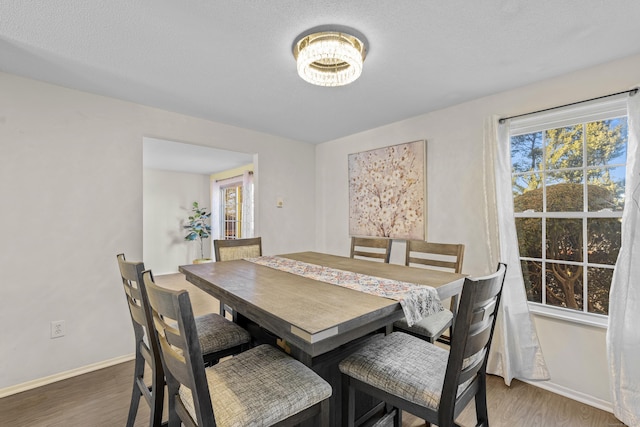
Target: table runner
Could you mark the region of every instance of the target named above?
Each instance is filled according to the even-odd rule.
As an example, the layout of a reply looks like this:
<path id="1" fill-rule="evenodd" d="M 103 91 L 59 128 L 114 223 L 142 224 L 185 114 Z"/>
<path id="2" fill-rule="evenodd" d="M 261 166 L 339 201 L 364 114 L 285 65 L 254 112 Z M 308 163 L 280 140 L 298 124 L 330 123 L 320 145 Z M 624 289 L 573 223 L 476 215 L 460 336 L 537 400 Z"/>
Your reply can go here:
<path id="1" fill-rule="evenodd" d="M 251 262 L 304 277 L 344 287 L 362 292 L 395 300 L 400 302 L 408 324 L 411 326 L 426 316 L 436 313 L 444 309 L 435 288 L 425 285 L 421 285 L 346 271 L 276 256 L 263 256 L 254 258 L 245 258 L 245 260 Z"/>

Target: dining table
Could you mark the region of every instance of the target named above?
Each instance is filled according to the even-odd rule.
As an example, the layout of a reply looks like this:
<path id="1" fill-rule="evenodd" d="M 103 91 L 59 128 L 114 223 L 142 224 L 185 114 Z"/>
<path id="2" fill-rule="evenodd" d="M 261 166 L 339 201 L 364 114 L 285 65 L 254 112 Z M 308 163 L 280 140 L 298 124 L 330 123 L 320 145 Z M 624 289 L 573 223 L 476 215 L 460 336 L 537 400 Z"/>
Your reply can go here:
<path id="1" fill-rule="evenodd" d="M 339 426 L 341 418 L 341 379 L 338 367 L 339 361 L 364 345 L 377 334 L 391 332 L 393 323 L 405 316 L 400 301 L 326 282 L 315 277 L 305 276 L 263 265 L 250 258 L 237 260 L 180 266 L 179 271 L 185 275 L 186 280 L 232 308 L 237 322 L 248 329 L 256 341 L 278 345 L 293 357 L 310 367 L 334 387 L 331 402 L 331 425 Z M 436 290 L 440 299 L 457 298 L 462 289 L 465 275 L 455 273 L 346 257 L 317 252 L 299 252 L 277 255 L 278 258 L 338 271 L 431 287 Z M 355 416 L 366 416 L 375 403 L 360 395 L 361 402 Z"/>

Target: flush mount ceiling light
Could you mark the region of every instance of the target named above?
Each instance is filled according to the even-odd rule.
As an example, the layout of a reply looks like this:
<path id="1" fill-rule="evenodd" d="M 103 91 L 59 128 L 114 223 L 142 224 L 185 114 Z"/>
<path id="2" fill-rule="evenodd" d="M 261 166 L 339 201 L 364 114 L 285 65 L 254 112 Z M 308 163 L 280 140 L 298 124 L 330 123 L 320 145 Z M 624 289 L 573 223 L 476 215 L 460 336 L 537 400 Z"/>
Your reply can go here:
<path id="1" fill-rule="evenodd" d="M 293 48 L 293 54 L 297 62 L 297 70 L 300 77 L 311 84 L 322 86 L 340 86 L 348 84 L 356 80 L 362 72 L 363 62 L 366 55 L 366 48 L 363 36 L 359 37 L 343 31 L 329 30 L 304 34 L 295 41 Z"/>

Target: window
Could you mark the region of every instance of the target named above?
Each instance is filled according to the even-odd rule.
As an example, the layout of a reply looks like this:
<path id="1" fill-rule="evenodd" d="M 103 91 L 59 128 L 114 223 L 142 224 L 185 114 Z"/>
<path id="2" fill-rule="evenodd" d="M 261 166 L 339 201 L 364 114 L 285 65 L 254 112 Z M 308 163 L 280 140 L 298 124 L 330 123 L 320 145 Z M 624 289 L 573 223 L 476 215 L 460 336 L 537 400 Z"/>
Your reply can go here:
<path id="1" fill-rule="evenodd" d="M 513 200 L 521 263 L 528 300 L 533 309 L 563 310 L 569 317 L 604 318 L 608 314 L 609 292 L 613 271 L 621 243 L 621 221 L 624 199 L 626 164 L 627 130 L 626 109 L 624 98 L 515 120 L 510 125 Z"/>
<path id="2" fill-rule="evenodd" d="M 216 239 L 223 239 L 227 240 L 254 237 L 254 184 L 252 171 L 244 171 L 242 175 L 232 176 L 228 178 L 218 179 L 212 182 L 212 221 L 212 235 Z"/>
<path id="3" fill-rule="evenodd" d="M 242 182 L 221 188 L 221 192 L 222 208 L 223 212 L 222 217 L 222 234 L 224 240 L 236 239 L 242 237 Z"/>

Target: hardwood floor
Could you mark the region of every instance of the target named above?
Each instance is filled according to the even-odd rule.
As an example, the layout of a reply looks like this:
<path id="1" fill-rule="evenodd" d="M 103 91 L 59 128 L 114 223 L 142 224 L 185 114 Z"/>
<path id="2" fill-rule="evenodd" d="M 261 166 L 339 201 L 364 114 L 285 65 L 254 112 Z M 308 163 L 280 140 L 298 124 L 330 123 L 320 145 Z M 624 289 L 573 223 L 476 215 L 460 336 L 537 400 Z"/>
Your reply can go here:
<path id="1" fill-rule="evenodd" d="M 0 426 L 23 427 L 82 427 L 125 426 L 132 387 L 133 361 L 121 364 L 0 399 Z M 501 377 L 488 377 L 488 406 L 491 427 L 537 427 L 544 426 L 573 427 L 603 427 L 624 426 L 612 414 L 515 380 L 510 387 L 505 386 Z M 181 275 L 156 276 L 156 281 L 163 286 L 189 290 L 195 312 L 217 311 L 217 301 L 184 281 Z M 475 408 L 471 403 L 457 420 L 462 426 L 475 426 Z M 136 420 L 135 427 L 148 426 L 149 408 L 142 399 Z M 425 422 L 405 412 L 403 416 L 403 427 L 423 426 Z"/>

